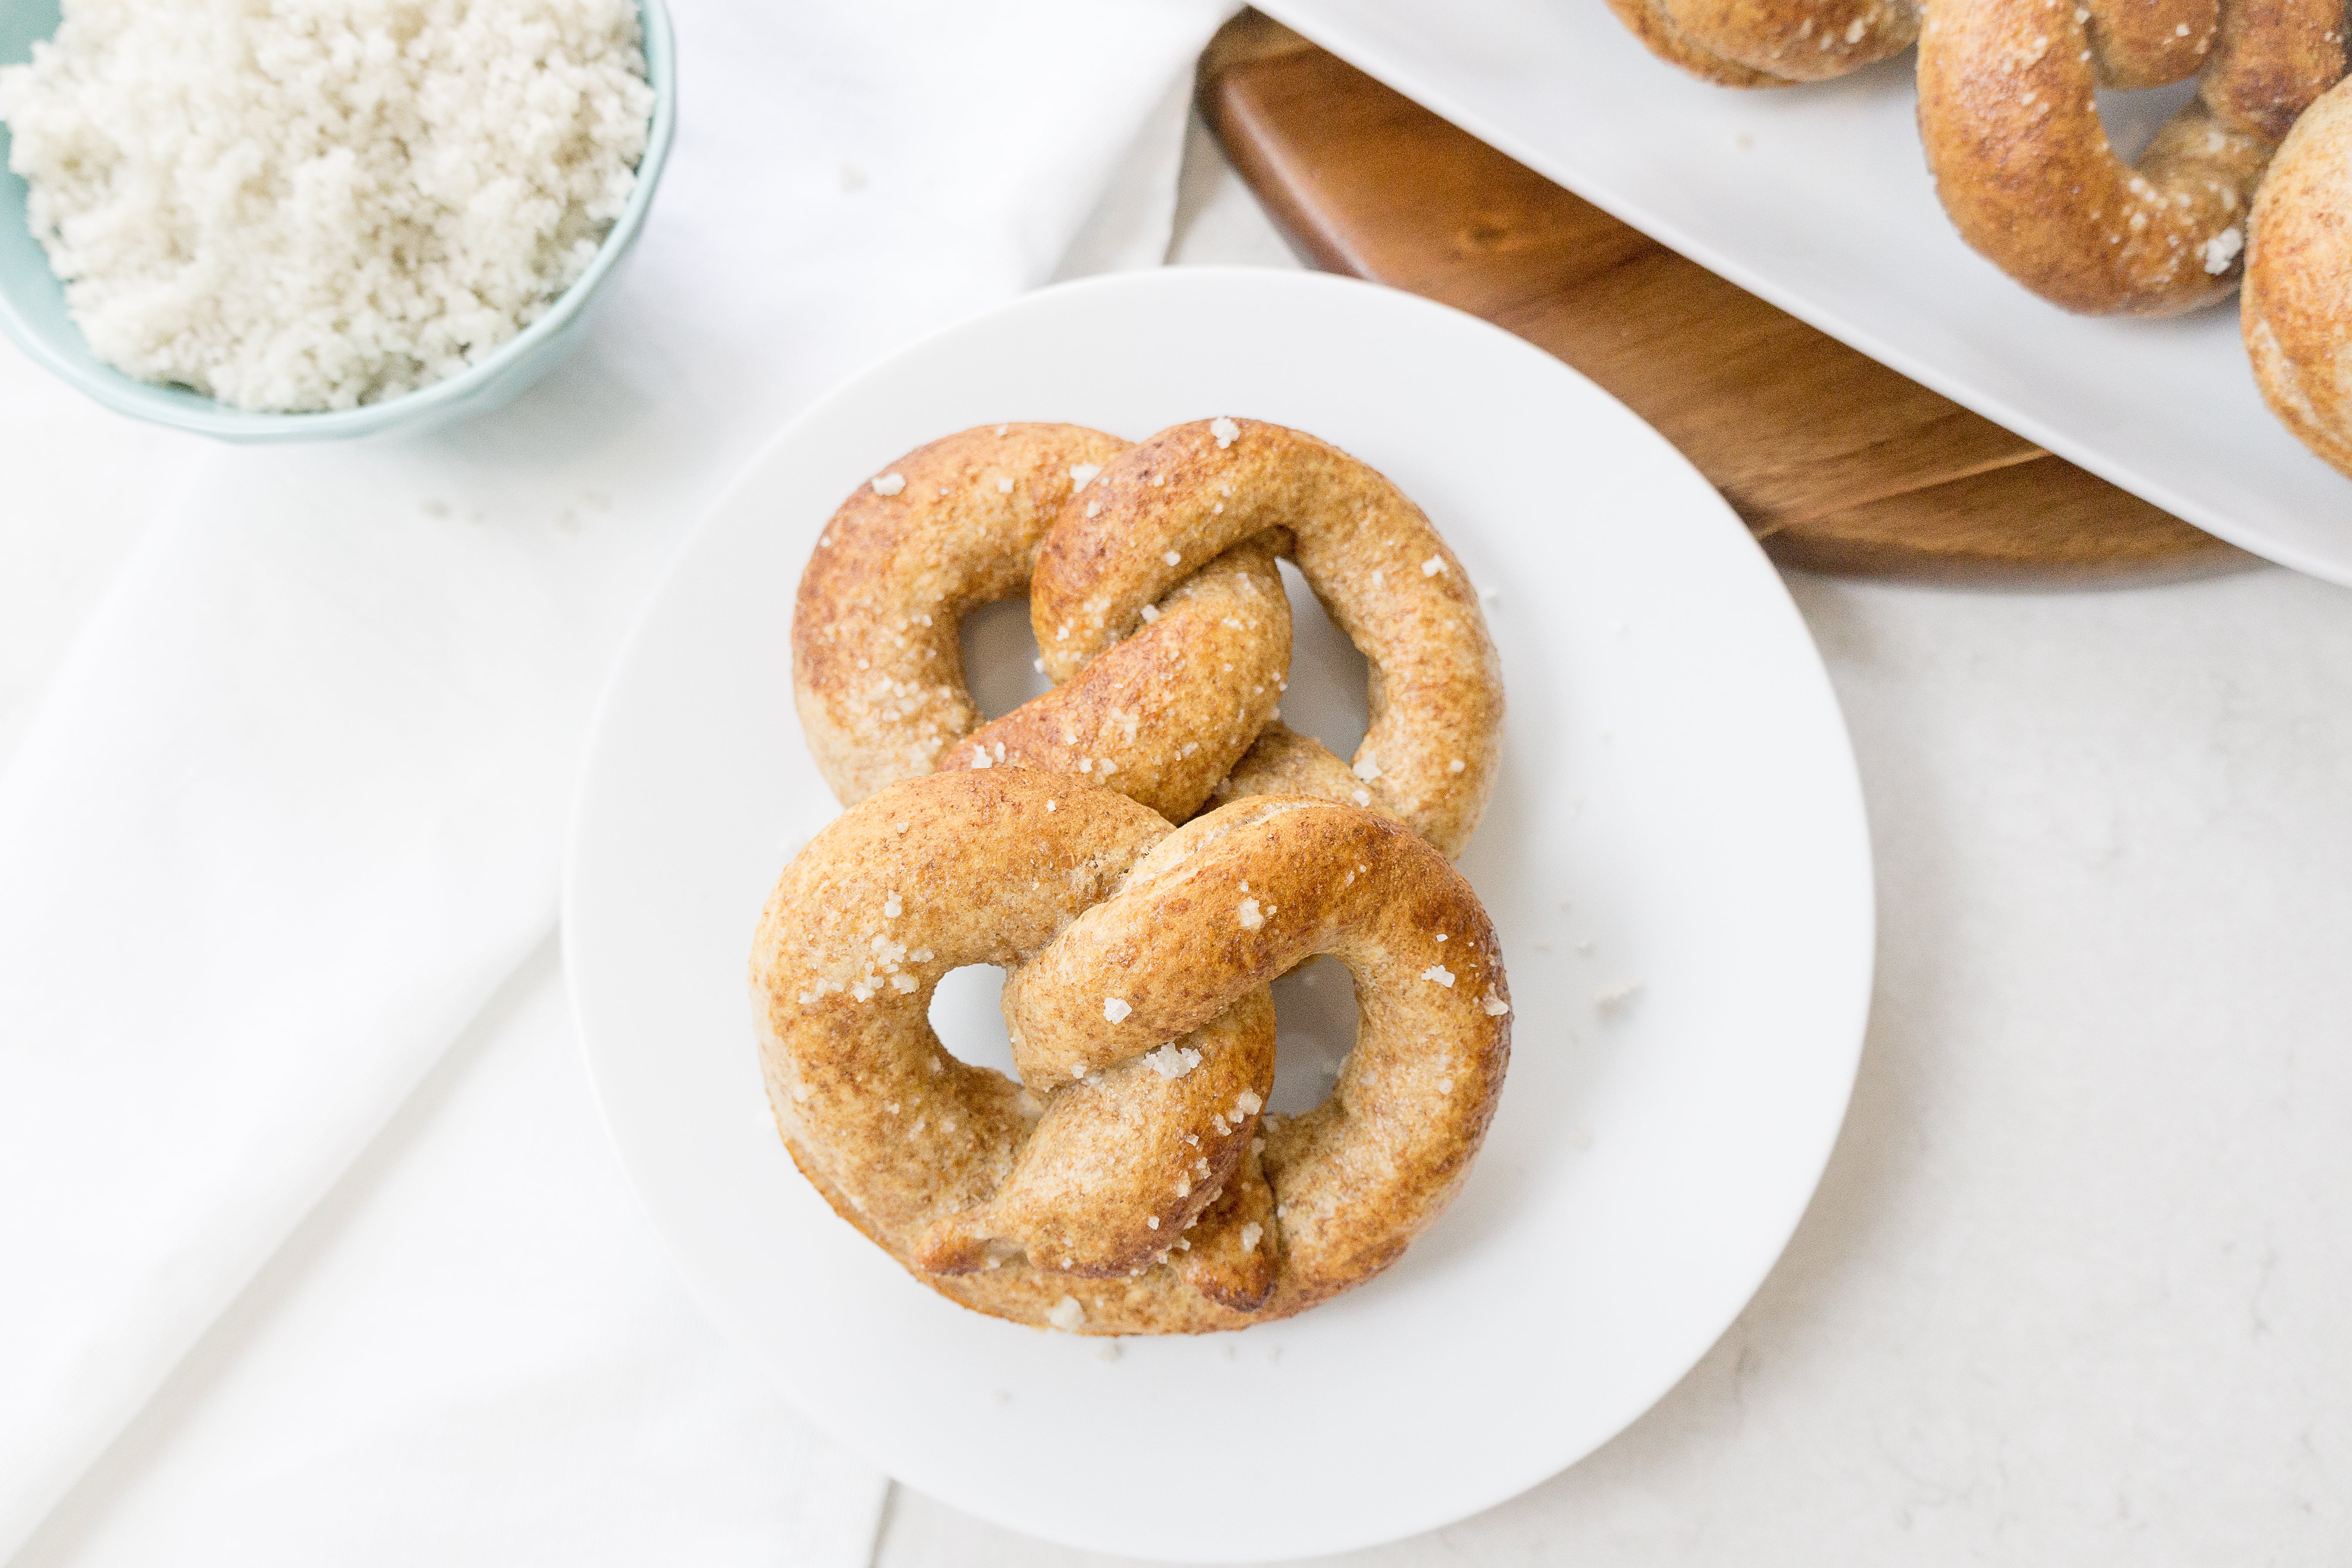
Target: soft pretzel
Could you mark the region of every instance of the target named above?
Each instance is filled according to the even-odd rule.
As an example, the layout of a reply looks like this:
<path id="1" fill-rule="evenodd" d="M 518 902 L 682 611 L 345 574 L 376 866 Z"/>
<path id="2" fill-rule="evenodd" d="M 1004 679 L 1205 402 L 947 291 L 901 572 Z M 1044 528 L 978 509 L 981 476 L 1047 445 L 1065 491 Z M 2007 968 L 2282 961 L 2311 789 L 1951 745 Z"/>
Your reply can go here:
<path id="1" fill-rule="evenodd" d="M 2301 118 L 2280 148 L 2253 205 L 2242 308 L 2242 328 L 2258 385 L 2273 411 L 2314 453 L 2352 477 L 2352 83 L 2329 90 Z"/>
<path id="2" fill-rule="evenodd" d="M 1153 811 L 1079 779 L 1008 768 L 940 773 L 888 786 L 839 817 L 788 866 L 759 924 L 751 968 L 764 1079 L 780 1131 L 798 1165 L 835 1210 L 931 1287 L 970 1308 L 1024 1322 L 1098 1334 L 1202 1332 L 1287 1316 L 1363 1281 L 1393 1261 L 1451 1200 L 1484 1137 L 1508 1061 L 1510 1003 L 1496 936 L 1468 884 L 1421 837 L 1353 806 L 1290 796 L 1239 801 L 1174 830 Z M 1278 1124 L 1261 1114 L 1274 1069 L 1267 982 L 1318 952 L 1334 955 L 1356 978 L 1360 1037 L 1325 1105 Z M 1023 1085 L 950 1057 L 927 1022 L 933 987 L 949 971 L 975 963 L 1006 966 L 1005 1010 Z"/>
<path id="3" fill-rule="evenodd" d="M 1900 52 L 1916 38 L 1921 22 L 1917 0 L 1607 0 L 1613 13 L 1655 55 L 1717 85 L 1743 88 L 1788 86 L 1837 77 Z"/>
<path id="4" fill-rule="evenodd" d="M 2047 300 L 2081 312 L 2154 316 L 2174 315 L 2220 300 L 2237 284 L 2249 207 L 2267 162 L 2300 110 L 2345 72 L 2341 0 L 1929 0 L 1918 53 L 1919 119 L 1928 163 L 1945 207 L 1966 242 Z M 2096 87 L 2153 87 L 2197 75 L 2199 95 L 2165 125 L 2135 166 L 2124 163 L 2111 149 L 2093 96 Z"/>
<path id="5" fill-rule="evenodd" d="M 1375 469 L 1317 437 L 1269 423 L 1222 417 L 1173 426 L 1116 458 L 1097 479 L 1087 505 L 1067 507 L 1040 548 L 1031 587 L 1032 622 L 1048 675 L 1068 680 L 1143 623 L 1144 612 L 1203 563 L 1253 537 L 1268 536 L 1296 565 L 1333 622 L 1370 664 L 1369 729 L 1347 765 L 1317 742 L 1276 727 L 1237 764 L 1225 796 L 1291 791 L 1351 802 L 1403 822 L 1450 856 L 1460 853 L 1483 811 L 1496 775 L 1503 700 L 1498 661 L 1467 574 L 1418 507 Z"/>
<path id="6" fill-rule="evenodd" d="M 1392 816 L 1453 855 L 1465 843 L 1494 785 L 1503 701 L 1497 663 L 1471 583 L 1421 510 L 1371 468 L 1310 436 L 1255 421 L 1222 418 L 1176 426 L 1135 447 L 1077 426 L 1007 425 L 963 432 L 908 454 L 846 501 L 826 526 L 800 585 L 793 635 L 796 703 L 820 769 L 845 805 L 895 781 L 944 768 L 1024 766 L 1084 775 L 1181 822 L 1212 795 L 1310 793 Z M 1276 721 L 1290 652 L 1289 609 L 1273 563 L 1276 552 L 1294 559 L 1321 603 L 1370 663 L 1370 730 L 1349 763 Z M 963 679 L 959 635 L 964 613 L 1026 586 L 1051 692 L 983 728 Z"/>

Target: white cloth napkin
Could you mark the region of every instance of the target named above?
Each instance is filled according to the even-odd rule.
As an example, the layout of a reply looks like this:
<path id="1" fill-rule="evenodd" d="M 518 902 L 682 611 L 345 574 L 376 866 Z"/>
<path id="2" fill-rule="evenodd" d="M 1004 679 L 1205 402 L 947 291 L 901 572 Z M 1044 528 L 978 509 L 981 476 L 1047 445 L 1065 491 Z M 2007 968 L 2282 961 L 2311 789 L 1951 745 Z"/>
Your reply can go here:
<path id="1" fill-rule="evenodd" d="M 550 932 L 562 815 L 593 695 L 627 617 L 667 552 L 764 436 L 826 384 L 911 336 L 1057 273 L 1158 261 L 1164 244 L 1192 64 L 1223 0 L 845 0 L 824 5 L 677 0 L 682 132 L 641 251 L 581 356 L 511 408 L 457 433 L 399 445 L 211 453 L 93 621 L 0 784 L 0 1559 L 27 1541 L 168 1382 L 213 1392 L 130 1443 L 194 1457 L 110 1458 L 143 1473 L 136 1508 L 62 1510 L 37 1552 L 146 1562 L 862 1562 L 879 1484 L 803 1431 L 692 1318 L 628 1205 L 589 1114 L 543 955 L 435 1085 L 444 1109 L 402 1138 L 378 1135 Z M 256 1359 L 226 1371 L 183 1365 L 199 1342 L 216 1362 L 254 1314 L 271 1315 Z"/>

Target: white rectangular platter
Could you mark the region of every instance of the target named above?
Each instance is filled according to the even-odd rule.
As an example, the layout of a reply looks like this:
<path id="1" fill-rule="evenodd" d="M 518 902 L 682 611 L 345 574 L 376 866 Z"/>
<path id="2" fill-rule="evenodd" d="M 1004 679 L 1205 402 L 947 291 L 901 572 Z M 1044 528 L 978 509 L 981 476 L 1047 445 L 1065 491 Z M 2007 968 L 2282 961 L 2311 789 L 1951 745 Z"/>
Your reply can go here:
<path id="1" fill-rule="evenodd" d="M 2352 483 L 2307 453 L 2263 406 L 2241 345 L 2233 304 L 2167 322 L 2071 316 L 2027 293 L 1960 242 L 1936 200 L 1916 132 L 1909 54 L 1839 81 L 1774 91 L 1737 91 L 1700 83 L 1650 56 L 1595 0 L 1259 0 L 1265 11 L 1465 130 L 1706 267 L 1896 370 L 2196 525 L 2284 565 L 2352 586 Z M 2180 100 L 2177 92 L 2142 95 L 2124 111 L 2143 124 Z"/>

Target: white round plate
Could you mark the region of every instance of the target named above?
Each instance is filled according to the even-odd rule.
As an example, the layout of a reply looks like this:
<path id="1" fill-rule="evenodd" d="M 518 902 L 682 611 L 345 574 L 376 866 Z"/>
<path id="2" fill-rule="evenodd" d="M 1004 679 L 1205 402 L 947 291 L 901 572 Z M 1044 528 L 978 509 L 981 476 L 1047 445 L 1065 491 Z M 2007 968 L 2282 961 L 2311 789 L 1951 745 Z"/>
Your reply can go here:
<path id="1" fill-rule="evenodd" d="M 1780 1252 L 1813 1190 L 1846 1106 L 1865 1018 L 1873 956 L 1872 872 L 1858 783 L 1840 715 L 1814 648 L 1779 579 L 1723 501 L 1664 441 L 1574 371 L 1476 319 L 1401 293 L 1313 274 L 1199 269 L 1125 274 L 1042 290 L 940 334 L 862 374 L 801 416 L 762 454 L 684 551 L 637 625 L 605 697 L 573 826 L 564 910 L 567 968 L 593 1075 L 619 1151 L 694 1290 L 814 1422 L 909 1486 L 1005 1526 L 1081 1547 L 1171 1560 L 1238 1562 L 1338 1552 L 1439 1527 L 1507 1499 L 1592 1451 L 1669 1389 L 1732 1321 Z M 982 1318 L 935 1296 L 828 1211 L 782 1152 L 761 1098 L 745 975 L 755 916 L 790 854 L 837 810 L 803 746 L 790 692 L 789 619 L 799 573 L 841 498 L 915 446 L 965 426 L 1012 420 L 1076 421 L 1137 439 L 1170 424 L 1227 413 L 1312 430 L 1378 466 L 1423 505 L 1484 590 L 1511 704 L 1501 785 L 1463 865 L 1502 932 L 1516 1006 L 1514 1062 L 1488 1142 L 1458 1202 L 1387 1275 L 1305 1316 L 1230 1335 L 1108 1344 Z M 1297 594 L 1302 630 L 1286 716 L 1350 751 L 1363 699 L 1313 601 Z M 1277 987 L 1285 1028 L 1276 1108 L 1328 1080 L 1330 1010 L 1311 971 Z M 987 995 L 971 970 L 950 978 L 935 1017 L 973 1056 Z M 1023 643 L 1016 614 L 982 629 L 982 643 Z M 984 699 L 1009 685 L 1002 668 L 974 671 Z M 982 659 L 1025 674 L 1025 650 Z"/>

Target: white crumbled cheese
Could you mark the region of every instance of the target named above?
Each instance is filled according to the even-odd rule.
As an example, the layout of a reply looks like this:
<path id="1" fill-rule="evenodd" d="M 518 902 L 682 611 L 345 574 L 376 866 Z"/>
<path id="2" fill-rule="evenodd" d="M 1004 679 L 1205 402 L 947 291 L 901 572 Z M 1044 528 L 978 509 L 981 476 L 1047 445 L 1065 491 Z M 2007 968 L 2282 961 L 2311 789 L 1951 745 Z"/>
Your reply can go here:
<path id="1" fill-rule="evenodd" d="M 2221 231 L 2205 242 L 2202 247 L 2204 270 L 2210 275 L 2218 276 L 2227 270 L 2244 246 L 2241 230 L 2234 226 Z"/>
<path id="2" fill-rule="evenodd" d="M 1510 1005 L 1497 995 L 1491 992 L 1482 1000 L 1482 1009 L 1488 1016 L 1501 1016 L 1510 1012 Z"/>
<path id="3" fill-rule="evenodd" d="M 997 487 L 999 494 L 1011 494 L 1013 489 L 1013 481 L 1010 477 L 998 479 Z"/>
<path id="4" fill-rule="evenodd" d="M 1163 1044 L 1141 1058 L 1161 1078 L 1171 1081 L 1184 1076 L 1199 1065 L 1202 1056 L 1197 1048 L 1180 1046 L 1171 1041 Z"/>
<path id="5" fill-rule="evenodd" d="M 1116 1025 L 1124 1021 L 1132 1012 L 1130 1005 L 1122 998 L 1111 997 L 1105 1000 L 1103 1005 L 1103 1016 L 1107 1022 Z"/>
<path id="6" fill-rule="evenodd" d="M 1259 900 L 1253 897 L 1241 900 L 1238 910 L 1238 921 L 1243 929 L 1255 931 L 1262 928 L 1265 921 Z"/>
<path id="7" fill-rule="evenodd" d="M 1070 467 L 1069 474 L 1074 483 L 1074 490 L 1082 490 L 1102 471 L 1100 464 L 1080 463 Z"/>
<path id="8" fill-rule="evenodd" d="M 1076 1332 L 1086 1321 L 1086 1314 L 1080 1303 L 1074 1297 L 1064 1295 L 1047 1313 L 1048 1321 L 1054 1328 L 1066 1332 Z"/>
<path id="9" fill-rule="evenodd" d="M 1225 416 L 1218 416 L 1211 422 L 1210 429 L 1220 449 L 1230 447 L 1240 433 L 1240 428 L 1234 420 Z"/>
<path id="10" fill-rule="evenodd" d="M 1241 1230 L 1239 1238 L 1242 1250 L 1245 1253 L 1254 1253 L 1264 1233 L 1264 1227 L 1257 1222 L 1253 1221 L 1245 1224 Z"/>
<path id="11" fill-rule="evenodd" d="M 906 482 L 902 475 L 895 471 L 873 479 L 870 482 L 871 488 L 876 494 L 885 497 L 895 497 L 904 490 Z"/>
<path id="12" fill-rule="evenodd" d="M 1382 774 L 1374 754 L 1366 752 L 1353 765 L 1352 772 L 1357 778 L 1367 784 L 1378 780 Z"/>
<path id="13" fill-rule="evenodd" d="M 1437 983 L 1451 989 L 1454 983 L 1454 974 L 1441 964 L 1433 964 L 1422 973 L 1421 978 Z"/>
<path id="14" fill-rule="evenodd" d="M 1179 564 L 1181 559 L 1180 552 L 1172 549 L 1164 552 L 1163 559 L 1166 564 L 1172 566 Z"/>

